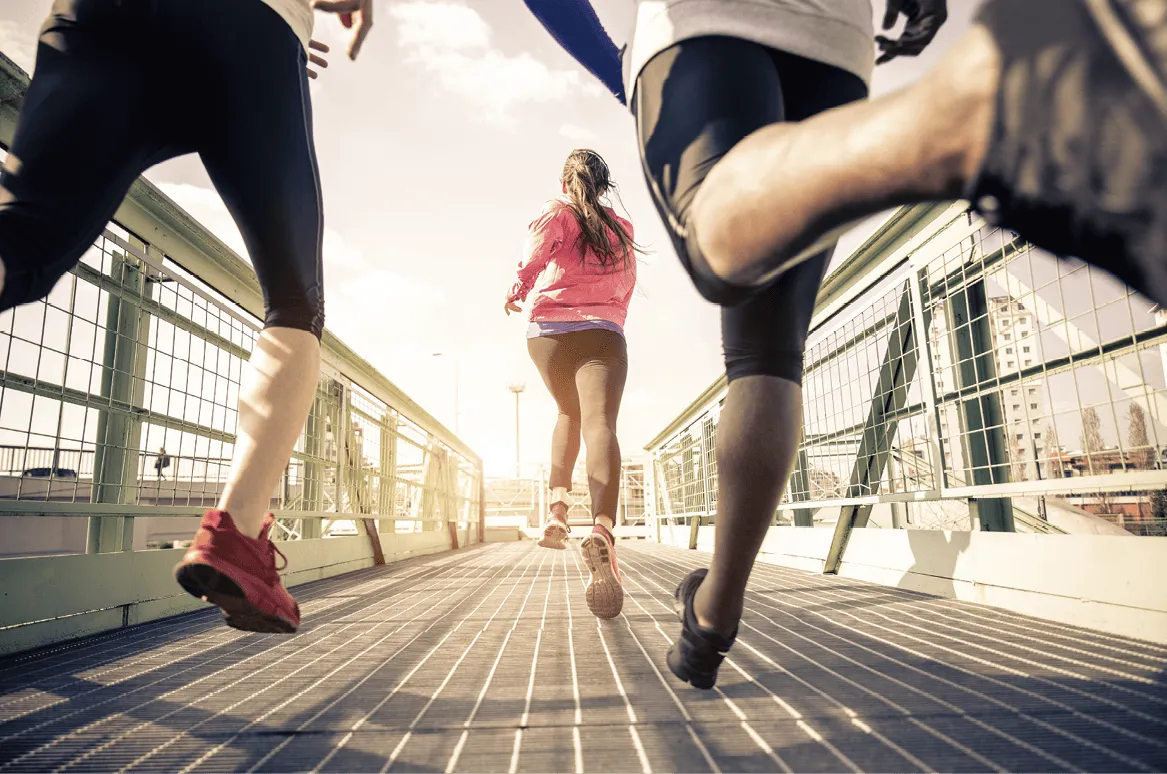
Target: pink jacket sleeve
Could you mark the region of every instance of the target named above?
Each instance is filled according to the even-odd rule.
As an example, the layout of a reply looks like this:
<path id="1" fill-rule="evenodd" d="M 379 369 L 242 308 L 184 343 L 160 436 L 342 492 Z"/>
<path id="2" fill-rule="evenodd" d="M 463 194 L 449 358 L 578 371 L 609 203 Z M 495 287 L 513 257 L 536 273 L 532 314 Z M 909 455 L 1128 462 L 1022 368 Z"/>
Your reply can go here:
<path id="1" fill-rule="evenodd" d="M 517 278 L 507 297 L 507 302 L 525 301 L 540 274 L 546 267 L 552 255 L 562 242 L 562 229 L 557 219 L 563 208 L 555 202 L 550 202 L 544 208 L 540 216 L 530 224 L 524 251 L 524 256 L 518 267 Z"/>

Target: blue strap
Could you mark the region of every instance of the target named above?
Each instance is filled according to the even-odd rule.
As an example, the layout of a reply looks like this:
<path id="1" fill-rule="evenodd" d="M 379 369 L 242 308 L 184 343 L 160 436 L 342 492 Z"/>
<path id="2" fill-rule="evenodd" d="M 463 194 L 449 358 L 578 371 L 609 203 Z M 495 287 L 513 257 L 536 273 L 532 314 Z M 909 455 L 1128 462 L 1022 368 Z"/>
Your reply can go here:
<path id="1" fill-rule="evenodd" d="M 601 81 L 622 104 L 626 104 L 620 52 L 604 28 L 588 0 L 524 0 L 527 7 L 565 51 L 594 76 Z"/>

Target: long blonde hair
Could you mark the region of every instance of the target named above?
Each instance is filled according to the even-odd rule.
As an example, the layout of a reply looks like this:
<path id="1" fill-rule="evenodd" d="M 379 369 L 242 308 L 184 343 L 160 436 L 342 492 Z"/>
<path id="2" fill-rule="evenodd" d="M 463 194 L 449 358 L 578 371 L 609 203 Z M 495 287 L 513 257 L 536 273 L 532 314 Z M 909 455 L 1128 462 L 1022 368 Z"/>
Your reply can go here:
<path id="1" fill-rule="evenodd" d="M 611 178 L 608 166 L 599 154 L 589 149 L 576 149 L 569 155 L 563 169 L 561 180 L 570 198 L 570 208 L 581 230 L 576 245 L 584 255 L 589 247 L 603 267 L 623 266 L 635 252 L 643 252 L 623 226 L 600 201 L 600 197 L 616 187 Z M 608 234 L 615 234 L 616 246 Z"/>

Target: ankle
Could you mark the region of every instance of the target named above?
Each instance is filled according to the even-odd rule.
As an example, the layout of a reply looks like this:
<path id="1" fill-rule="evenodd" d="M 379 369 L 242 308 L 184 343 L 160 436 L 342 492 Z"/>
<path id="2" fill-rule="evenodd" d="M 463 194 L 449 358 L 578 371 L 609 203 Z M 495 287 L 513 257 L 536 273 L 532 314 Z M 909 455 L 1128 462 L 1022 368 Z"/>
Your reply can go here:
<path id="1" fill-rule="evenodd" d="M 705 629 L 712 630 L 726 637 L 731 636 L 737 628 L 741 617 L 741 604 L 725 604 L 715 598 L 713 584 L 711 586 L 708 575 L 699 587 L 693 598 L 693 609 L 698 625 Z"/>
<path id="2" fill-rule="evenodd" d="M 615 527 L 615 522 L 611 517 L 604 515 L 597 515 L 594 519 L 594 524 L 602 526 L 610 533 L 614 532 Z"/>

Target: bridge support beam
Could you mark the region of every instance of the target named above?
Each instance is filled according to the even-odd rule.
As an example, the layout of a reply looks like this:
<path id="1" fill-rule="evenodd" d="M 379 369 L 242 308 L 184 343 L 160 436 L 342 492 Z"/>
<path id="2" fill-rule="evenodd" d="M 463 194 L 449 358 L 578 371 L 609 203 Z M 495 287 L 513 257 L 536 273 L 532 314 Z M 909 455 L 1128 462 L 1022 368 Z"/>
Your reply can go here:
<path id="1" fill-rule="evenodd" d="M 799 501 L 805 501 L 811 499 L 808 457 L 804 448 L 800 445 L 795 470 L 792 480 Z M 813 527 L 813 517 L 816 509 L 806 508 L 801 508 L 793 511 L 793 521 L 795 527 Z"/>
<path id="2" fill-rule="evenodd" d="M 397 479 L 397 435 L 398 419 L 395 413 L 387 409 L 382 418 L 380 429 L 380 457 L 377 514 L 383 518 L 378 519 L 378 529 L 381 534 L 394 534 L 396 530 L 395 524 Z"/>
<path id="3" fill-rule="evenodd" d="M 961 391 L 974 390 L 973 396 L 962 400 L 960 406 L 961 428 L 973 485 L 1004 483 L 1011 480 L 1005 438 L 1005 422 L 999 391 L 991 387 L 996 378 L 996 351 L 992 337 L 985 280 L 979 278 L 951 295 L 947 309 L 956 357 L 956 374 L 958 387 Z M 979 524 L 981 531 L 1016 531 L 1010 498 L 969 499 L 970 519 Z M 983 385 L 990 385 L 990 389 L 982 393 L 979 388 Z"/>
<path id="4" fill-rule="evenodd" d="M 863 429 L 851 477 L 847 496 L 853 498 L 869 494 L 882 478 L 887 466 L 898 425 L 894 417 L 907 403 L 908 392 L 918 364 L 918 335 L 912 308 L 910 286 L 912 279 L 904 285 L 898 310 L 888 338 L 888 344 L 875 387 L 869 413 Z M 824 573 L 837 573 L 852 529 L 866 527 L 872 508 L 870 504 L 846 506 L 841 510 L 824 568 Z"/>
<path id="5" fill-rule="evenodd" d="M 137 500 L 142 422 L 137 415 L 144 400 L 149 323 L 149 316 L 135 300 L 144 297 L 146 274 L 137 261 L 119 253 L 113 253 L 110 276 L 124 293 L 109 294 L 101 382 L 102 408 L 98 416 L 92 502 L 125 505 L 135 504 Z M 133 517 L 95 516 L 88 519 L 87 553 L 104 553 L 133 550 Z"/>

